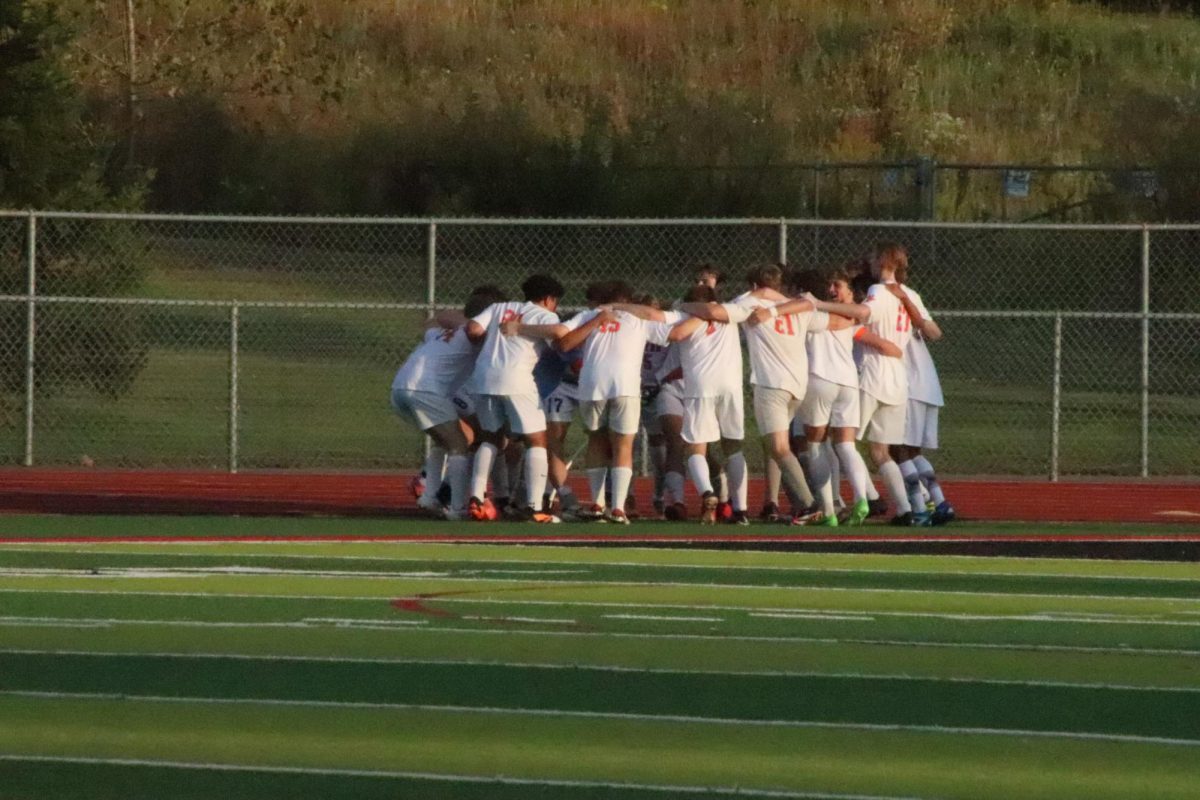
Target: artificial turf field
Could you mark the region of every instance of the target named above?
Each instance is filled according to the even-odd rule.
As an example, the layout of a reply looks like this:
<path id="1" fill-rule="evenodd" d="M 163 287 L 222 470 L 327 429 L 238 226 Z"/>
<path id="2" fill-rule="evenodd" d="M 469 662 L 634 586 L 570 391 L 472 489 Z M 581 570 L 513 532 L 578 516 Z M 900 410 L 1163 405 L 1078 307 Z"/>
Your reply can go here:
<path id="1" fill-rule="evenodd" d="M 1194 562 L 706 550 L 685 547 L 692 526 L 635 524 L 615 537 L 680 537 L 649 548 L 427 542 L 415 539 L 448 533 L 446 523 L 401 520 L 32 516 L 0 516 L 0 797 L 111 798 L 225 797 L 645 798 L 705 796 L 947 798 L 1195 798 L 1200 784 L 1200 565 Z M 961 525 L 938 531 L 964 539 L 1091 535 L 1179 540 L 1197 532 L 1180 527 Z M 462 528 L 467 537 L 539 535 L 547 526 L 494 525 Z M 563 526 L 555 534 L 588 536 L 601 526 Z M 188 540 L 219 535 L 256 541 Z"/>

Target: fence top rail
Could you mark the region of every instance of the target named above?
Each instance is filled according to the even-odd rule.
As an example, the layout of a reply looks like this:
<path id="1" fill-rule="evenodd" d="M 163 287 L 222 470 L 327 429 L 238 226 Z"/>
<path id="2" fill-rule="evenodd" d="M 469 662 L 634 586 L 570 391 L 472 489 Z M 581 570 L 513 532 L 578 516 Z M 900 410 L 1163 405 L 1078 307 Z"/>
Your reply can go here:
<path id="1" fill-rule="evenodd" d="M 11 210 L 0 209 L 0 218 L 82 219 L 115 221 L 180 222 L 247 224 L 415 225 L 464 226 L 548 226 L 571 227 L 615 226 L 622 227 L 677 226 L 770 226 L 917 229 L 1130 231 L 1185 230 L 1200 231 L 1200 223 L 1112 223 L 981 222 L 851 219 L 842 220 L 780 217 L 718 218 L 637 218 L 603 217 L 564 218 L 544 217 L 415 217 L 240 215 Z"/>

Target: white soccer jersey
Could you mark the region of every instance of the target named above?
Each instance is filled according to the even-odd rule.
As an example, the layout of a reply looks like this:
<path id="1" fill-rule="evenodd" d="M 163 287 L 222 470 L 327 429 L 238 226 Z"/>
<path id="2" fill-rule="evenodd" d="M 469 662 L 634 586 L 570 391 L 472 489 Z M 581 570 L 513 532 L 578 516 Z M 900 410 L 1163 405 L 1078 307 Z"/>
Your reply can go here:
<path id="1" fill-rule="evenodd" d="M 803 312 L 779 316 L 761 324 L 744 326 L 751 366 L 750 379 L 752 385 L 786 390 L 799 399 L 803 398 L 806 390 L 809 370 L 806 346 L 806 332 L 827 330 L 829 317 L 825 312 Z M 732 323 L 743 323 L 756 308 L 769 308 L 776 305 L 776 301 L 763 299 L 750 293 L 746 293 L 723 305 Z"/>
<path id="2" fill-rule="evenodd" d="M 582 345 L 583 366 L 579 378 L 579 397 L 581 401 L 610 399 L 618 397 L 641 397 L 641 370 L 644 349 L 648 340 L 660 345 L 666 345 L 670 327 L 663 323 L 650 322 L 623 311 L 616 311 L 616 320 L 603 323 L 589 334 Z M 577 315 L 564 324 L 570 331 L 589 322 L 599 314 L 599 310 L 590 310 Z"/>
<path id="3" fill-rule="evenodd" d="M 931 405 L 940 406 L 944 405 L 944 398 L 938 374 L 927 345 L 923 338 L 918 335 L 912 335 L 904 352 L 904 360 L 907 368 L 908 396 L 910 400 L 917 400 Z M 905 290 L 911 300 L 916 306 L 924 319 L 932 320 L 919 294 L 905 285 Z"/>
<path id="4" fill-rule="evenodd" d="M 445 397 L 450 397 L 466 383 L 474 367 L 478 348 L 467 339 L 464 325 L 451 330 L 434 327 L 426 331 L 422 342 L 410 355 L 395 375 L 392 385 L 393 389 L 401 388 L 413 391 L 429 392 Z"/>
<path id="5" fill-rule="evenodd" d="M 861 326 L 851 325 L 840 329 L 808 333 L 807 342 L 810 375 L 819 377 L 828 382 L 857 389 L 859 385 L 858 367 L 854 357 L 854 336 Z"/>
<path id="6" fill-rule="evenodd" d="M 862 391 L 889 405 L 904 404 L 908 396 L 907 372 L 903 359 L 892 358 L 883 355 L 873 348 L 864 348 L 860 386 Z M 866 326 L 870 332 L 898 346 L 903 353 L 911 337 L 911 321 L 901 302 L 887 290 L 883 284 L 875 284 L 869 289 L 866 304 L 870 310 L 870 316 Z"/>
<path id="7" fill-rule="evenodd" d="M 491 305 L 472 320 L 486 329 L 486 336 L 472 373 L 473 391 L 480 395 L 501 395 L 538 394 L 533 372 L 540 354 L 546 346 L 545 340 L 522 336 L 504 336 L 499 327 L 504 322 L 515 319 L 527 324 L 537 325 L 558 324 L 558 315 L 530 302 L 506 302 Z"/>
<path id="8" fill-rule="evenodd" d="M 742 356 L 737 324 L 730 323 L 707 322 L 701 324 L 689 337 L 679 342 L 679 354 L 684 377 L 681 395 L 685 397 L 716 397 L 733 392 L 742 393 Z"/>

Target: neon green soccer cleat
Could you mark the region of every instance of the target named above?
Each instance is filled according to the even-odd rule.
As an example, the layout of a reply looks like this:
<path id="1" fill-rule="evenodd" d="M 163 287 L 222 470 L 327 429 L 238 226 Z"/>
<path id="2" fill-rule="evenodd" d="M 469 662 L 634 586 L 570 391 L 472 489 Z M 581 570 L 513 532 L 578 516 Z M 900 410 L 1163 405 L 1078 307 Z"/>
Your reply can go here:
<path id="1" fill-rule="evenodd" d="M 865 497 L 855 502 L 847 524 L 850 526 L 862 526 L 870 513 L 870 507 L 869 502 Z"/>

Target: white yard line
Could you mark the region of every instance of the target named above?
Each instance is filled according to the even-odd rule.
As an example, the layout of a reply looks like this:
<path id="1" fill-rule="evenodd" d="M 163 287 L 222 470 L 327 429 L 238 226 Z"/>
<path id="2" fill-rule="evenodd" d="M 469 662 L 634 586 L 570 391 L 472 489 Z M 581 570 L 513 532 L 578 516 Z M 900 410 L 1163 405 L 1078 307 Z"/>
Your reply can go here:
<path id="1" fill-rule="evenodd" d="M 0 753 L 0 761 L 149 767 L 212 771 L 404 779 L 540 787 L 560 787 L 566 789 L 590 788 L 670 793 L 703 793 L 721 796 L 779 798 L 783 800 L 923 800 L 912 796 L 892 796 L 757 789 L 740 786 L 730 787 L 690 785 L 648 784 L 630 782 L 524 778 L 505 776 L 484 776 L 405 771 L 285 766 L 250 765 L 162 760 L 30 755 Z"/>
<path id="2" fill-rule="evenodd" d="M 625 620 L 668 621 L 693 622 L 706 622 L 710 623 L 723 622 L 725 619 L 718 617 L 702 617 L 632 614 L 624 613 L 626 614 L 603 614 L 601 618 Z"/>
<path id="3" fill-rule="evenodd" d="M 277 662 L 457 666 L 577 671 L 590 670 L 599 672 L 752 677 L 810 678 L 829 678 L 853 680 L 880 680 L 1075 689 L 1178 693 L 1191 694 L 1200 692 L 1200 686 L 1164 686 L 1045 680 L 1030 680 L 913 674 L 909 673 L 876 673 L 805 670 L 770 670 L 692 669 L 665 667 L 647 667 L 590 663 L 518 662 L 478 659 L 402 658 L 196 652 L 98 651 L 93 650 L 0 648 L 0 654 L 26 655 L 77 656 L 108 658 L 138 657 Z"/>
<path id="4" fill-rule="evenodd" d="M 715 725 L 937 733 L 964 735 L 1032 737 L 1069 740 L 1102 741 L 1200 747 L 1200 739 L 1190 739 L 1090 732 L 989 728 L 984 727 L 831 722 L 798 720 L 767 720 L 666 714 L 662 715 L 625 712 L 606 712 L 550 709 L 459 706 L 448 705 L 248 698 L 179 697 L 120 693 L 89 693 L 0 690 L 0 696 L 54 699 L 114 700 L 195 705 L 218 705 L 426 711 L 459 714 L 506 715 L 558 718 L 614 719 L 647 722 L 693 723 Z"/>

